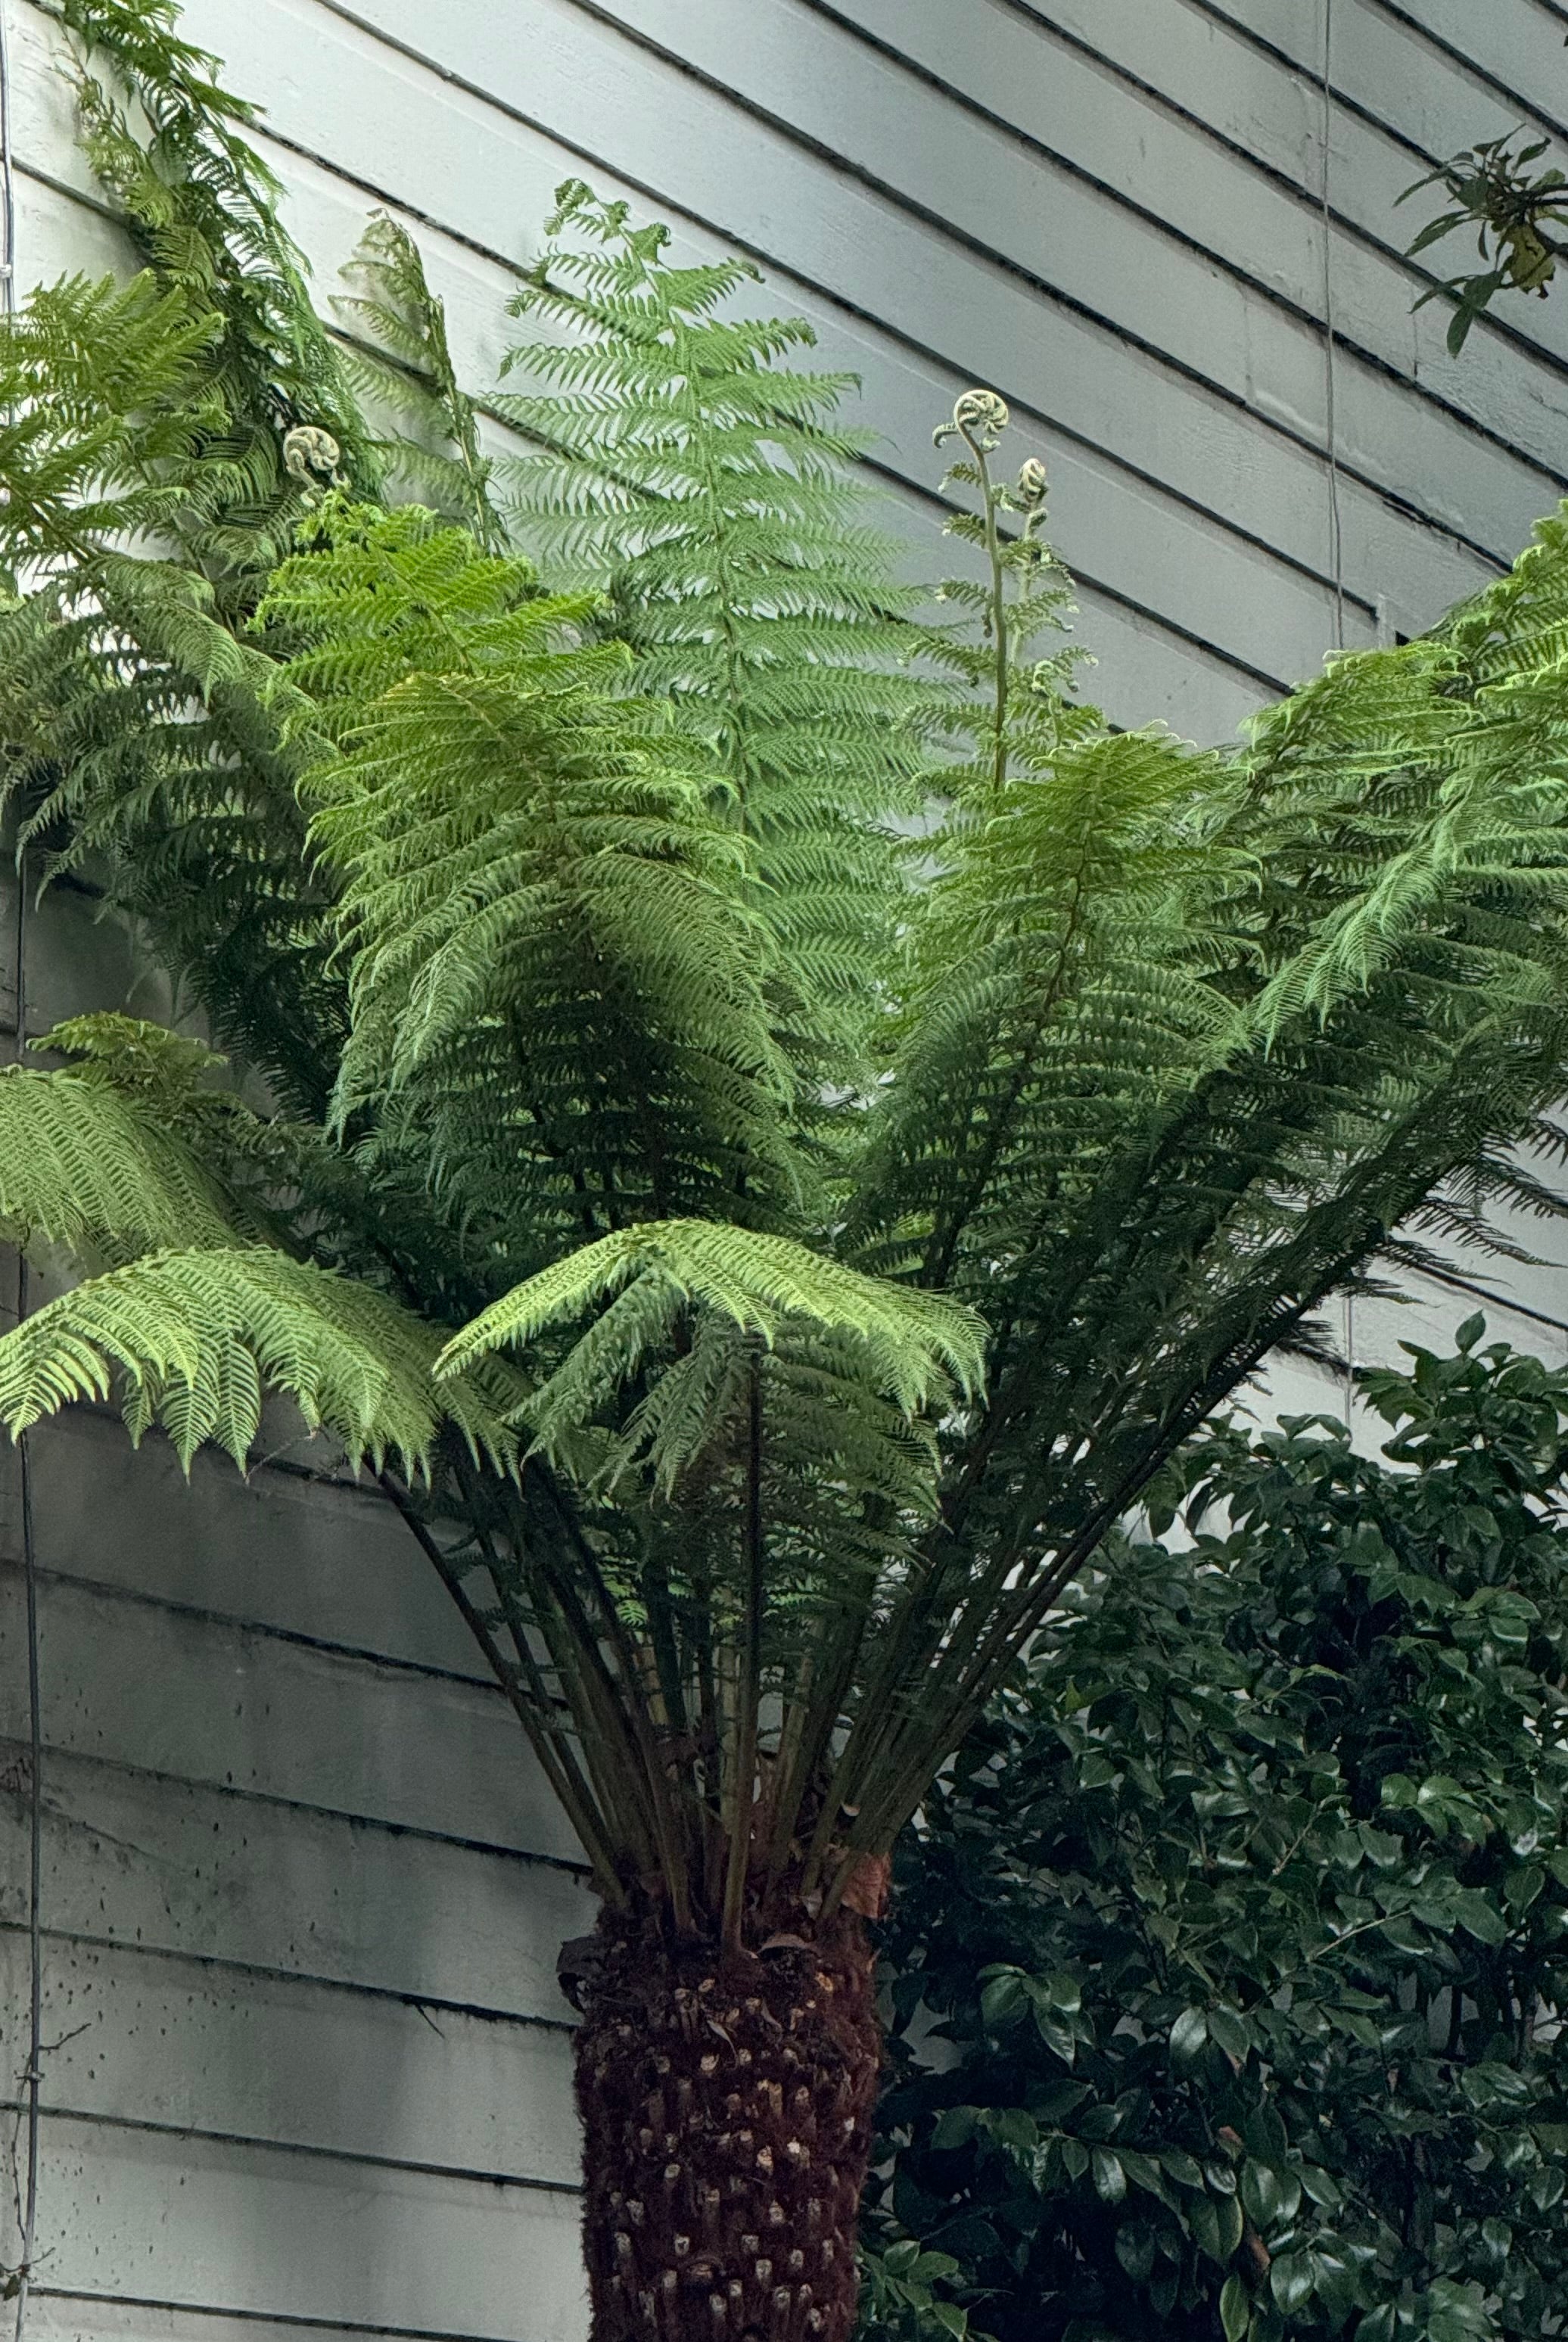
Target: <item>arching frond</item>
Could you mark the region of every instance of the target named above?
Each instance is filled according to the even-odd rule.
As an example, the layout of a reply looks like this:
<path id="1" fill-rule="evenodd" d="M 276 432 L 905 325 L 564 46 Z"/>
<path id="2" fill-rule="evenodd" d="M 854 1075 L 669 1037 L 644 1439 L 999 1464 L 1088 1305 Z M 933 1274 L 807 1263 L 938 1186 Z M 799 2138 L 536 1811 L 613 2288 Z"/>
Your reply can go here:
<path id="1" fill-rule="evenodd" d="M 1094 735 L 1060 744 L 1048 771 L 1006 786 L 989 810 L 964 811 L 933 850 L 947 856 L 911 918 L 911 956 L 895 1076 L 871 1116 L 871 1151 L 851 1226 L 892 1259 L 918 1257 L 924 1279 L 944 1282 L 962 1255 L 974 1258 L 977 1293 L 1036 1246 L 1041 1214 L 1064 1222 L 1135 1120 L 1186 1090 L 1233 1042 L 1238 1010 L 1214 973 L 1234 952 L 1229 915 L 1253 879 L 1249 856 L 1223 835 L 1237 785 L 1218 756 L 1196 755 L 1165 734 Z"/>
<path id="2" fill-rule="evenodd" d="M 188 1249 L 155 1254 L 94 1279 L 45 1305 L 0 1340 L 0 1418 L 15 1435 L 75 1399 L 106 1399 L 119 1381 L 128 1426 L 136 1439 L 155 1422 L 166 1430 L 186 1468 L 198 1446 L 213 1440 L 245 1466 L 258 1432 L 264 1390 L 272 1387 L 292 1398 L 311 1427 L 322 1427 L 342 1443 L 351 1461 L 380 1466 L 390 1456 L 410 1476 L 428 1472 L 443 1423 L 451 1423 L 475 1458 L 509 1469 L 515 1446 L 504 1416 L 519 1395 L 512 1377 L 494 1367 L 434 1381 L 432 1370 L 442 1336 L 378 1293 L 272 1250 Z"/>
<path id="3" fill-rule="evenodd" d="M 520 565 L 483 555 L 467 535 L 410 510 L 393 515 L 344 514 L 324 547 L 283 565 L 263 616 L 298 644 L 291 678 L 308 694 L 321 746 L 305 778 L 315 842 L 343 886 L 337 918 L 354 1018 L 340 1076 L 339 1113 L 374 1104 L 385 1130 L 422 1132 L 440 1183 L 521 1259 L 634 1213 L 749 1192 L 754 1210 L 782 1207 L 797 1183 L 778 1110 L 785 1076 L 762 993 L 755 926 L 742 903 L 745 848 L 711 811 L 711 783 L 653 706 L 617 696 L 625 653 L 579 642 L 584 604 L 540 596 Z"/>
<path id="4" fill-rule="evenodd" d="M 772 1348 L 793 1320 L 851 1341 L 864 1352 L 865 1378 L 912 1416 L 951 1384 L 972 1395 L 983 1378 L 985 1328 L 975 1313 L 932 1294 L 869 1277 L 798 1243 L 775 1236 L 692 1219 L 641 1224 L 582 1248 L 504 1296 L 448 1344 L 439 1371 L 450 1373 L 503 1346 L 526 1350 L 547 1327 L 598 1311 L 591 1328 L 527 1405 L 532 1421 L 584 1422 L 635 1374 L 654 1346 L 667 1341 L 680 1315 L 694 1303 Z"/>

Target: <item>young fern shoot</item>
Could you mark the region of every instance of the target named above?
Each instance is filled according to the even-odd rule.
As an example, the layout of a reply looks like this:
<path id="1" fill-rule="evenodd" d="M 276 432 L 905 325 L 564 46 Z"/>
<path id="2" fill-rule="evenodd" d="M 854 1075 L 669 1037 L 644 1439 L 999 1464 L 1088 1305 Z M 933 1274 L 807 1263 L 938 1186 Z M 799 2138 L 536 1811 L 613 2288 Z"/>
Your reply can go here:
<path id="1" fill-rule="evenodd" d="M 933 438 L 938 447 L 956 436 L 969 452 L 949 468 L 944 486 L 977 495 L 979 513 L 958 509 L 946 522 L 947 534 L 980 551 L 985 570 L 984 583 L 948 578 L 938 596 L 963 610 L 974 633 L 955 632 L 940 636 L 939 657 L 963 687 L 965 699 L 959 724 L 976 728 L 976 770 L 971 782 L 956 770 L 944 776 L 952 796 L 984 816 L 997 810 L 1011 773 L 1046 767 L 1068 725 L 1095 729 L 1100 720 L 1093 709 L 1072 710 L 1069 699 L 1074 671 L 1085 654 L 1065 646 L 1046 659 L 1028 656 L 1042 634 L 1064 630 L 1072 609 L 1071 585 L 1044 537 L 1048 481 L 1044 465 L 1037 456 L 1025 459 L 1014 487 L 993 476 L 991 459 L 1011 421 L 1006 403 L 994 392 L 977 389 L 964 393 Z"/>

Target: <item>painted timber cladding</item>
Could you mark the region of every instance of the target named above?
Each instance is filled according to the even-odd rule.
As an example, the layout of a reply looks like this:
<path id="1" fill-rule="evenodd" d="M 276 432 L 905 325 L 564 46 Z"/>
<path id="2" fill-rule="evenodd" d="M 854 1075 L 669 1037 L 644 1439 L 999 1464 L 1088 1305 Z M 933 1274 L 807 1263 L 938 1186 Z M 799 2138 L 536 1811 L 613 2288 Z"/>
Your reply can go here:
<path id="1" fill-rule="evenodd" d="M 825 358 L 857 370 L 918 574 L 931 574 L 941 513 L 931 429 L 971 381 L 1000 388 L 1052 479 L 1054 534 L 1081 582 L 1082 626 L 1110 714 L 1214 738 L 1317 663 L 1337 630 L 1353 645 L 1414 631 L 1500 569 L 1568 484 L 1568 300 L 1508 306 L 1450 361 L 1437 309 L 1415 316 L 1397 193 L 1438 156 L 1527 119 L 1568 138 L 1567 9 L 1543 0 L 1335 0 L 1325 204 L 1323 0 L 194 0 L 185 21 L 269 114 L 265 147 L 286 188 L 291 223 L 329 283 L 375 204 L 394 208 L 419 236 L 471 383 L 493 383 L 507 329 L 502 308 L 560 179 L 576 174 L 669 221 L 685 251 L 742 250 L 818 329 Z M 424 1563 L 378 1503 L 288 1450 L 243 1483 L 203 1461 L 187 1493 L 165 1457 L 131 1458 L 115 1427 L 85 1413 L 35 1442 L 45 1721 L 45 2117 L 37 2334 L 227 2342 L 258 2327 L 570 2342 L 583 2326 L 574 2233 L 575 2143 L 553 1947 L 587 1920 L 569 1842 Z M 26 0 L 11 0 L 24 280 L 121 265 L 125 252 L 74 147 L 54 25 Z M 25 1678 L 14 1468 L 0 1520 L 0 2094 L 13 2095 L 24 1991 Z M 135 991 L 126 940 L 62 894 L 30 930 L 30 1024 Z M 1568 1356 L 1568 1266 L 1518 1273 L 1498 1326 L 1556 1361 Z M 1449 1326 L 1471 1297 L 1434 1283 L 1409 1311 L 1362 1311 L 1358 1348 Z M 1327 461 L 1326 284 L 1333 306 L 1335 465 Z"/>

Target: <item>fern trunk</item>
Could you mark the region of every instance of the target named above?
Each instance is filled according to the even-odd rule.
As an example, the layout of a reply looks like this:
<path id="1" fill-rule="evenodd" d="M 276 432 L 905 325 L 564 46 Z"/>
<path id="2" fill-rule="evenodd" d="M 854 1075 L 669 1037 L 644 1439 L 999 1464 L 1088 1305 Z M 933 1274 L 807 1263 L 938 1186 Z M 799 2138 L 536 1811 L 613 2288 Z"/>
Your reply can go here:
<path id="1" fill-rule="evenodd" d="M 577 1971 L 584 2017 L 575 2042 L 576 2094 L 584 2130 L 584 2245 L 595 2342 L 848 2342 L 856 2309 L 856 2217 L 871 2146 L 881 2047 L 874 2001 L 874 1957 L 864 1921 L 847 1911 L 818 1930 L 803 1913 L 773 1951 L 722 1957 L 717 1942 L 673 1943 L 656 1917 L 605 1913 Z"/>

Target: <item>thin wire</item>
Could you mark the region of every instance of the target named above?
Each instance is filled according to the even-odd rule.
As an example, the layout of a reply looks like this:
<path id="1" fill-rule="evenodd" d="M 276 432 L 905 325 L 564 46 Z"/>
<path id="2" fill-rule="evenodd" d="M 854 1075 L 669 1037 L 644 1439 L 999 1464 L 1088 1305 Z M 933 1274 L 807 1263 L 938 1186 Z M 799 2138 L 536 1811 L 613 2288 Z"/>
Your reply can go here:
<path id="1" fill-rule="evenodd" d="M 18 1441 L 19 1481 L 25 1597 L 30 1748 L 30 1860 L 28 1942 L 30 1971 L 30 2020 L 28 2061 L 25 2076 L 25 2162 L 14 2342 L 23 2342 L 36 2237 L 42 2075 L 42 1982 L 41 1878 L 42 1864 L 42 1716 L 35 1554 L 28 1443 L 25 1433 Z M 27 1271 L 25 1258 L 18 1258 L 18 1323 L 27 1313 Z M 22 898 L 25 889 L 18 874 L 17 962 L 22 958 Z M 19 1013 L 17 1028 L 19 1055 L 24 1029 Z M 19 1012 L 24 995 L 19 984 L 17 996 Z"/>
<path id="2" fill-rule="evenodd" d="M 1322 279 L 1324 344 L 1324 411 L 1327 466 L 1330 562 L 1333 588 L 1333 647 L 1345 647 L 1345 612 L 1343 536 L 1337 437 L 1337 378 L 1333 266 L 1333 226 L 1331 205 L 1332 136 L 1333 112 L 1332 75 L 1333 0 L 1323 0 L 1321 85 L 1320 214 L 1322 231 Z M 1343 1303 L 1346 1423 L 1352 1425 L 1355 1402 L 1354 1297 L 1347 1293 Z"/>
<path id="3" fill-rule="evenodd" d="M 0 234 L 3 237 L 3 286 L 0 290 L 0 307 L 8 317 L 16 306 L 15 275 L 15 207 L 8 15 L 4 1 L 0 0 Z"/>
<path id="4" fill-rule="evenodd" d="M 25 1434 L 17 1444 L 25 1587 L 29 1715 L 30 1824 L 29 1872 L 29 2050 L 25 2074 L 25 2171 L 14 2342 L 23 2342 L 36 2238 L 42 2073 L 42 1714 L 35 1551 L 28 1442 Z M 8 320 L 16 309 L 15 189 L 9 28 L 5 0 L 0 0 L 0 313 Z M 25 1042 L 26 1006 L 25 952 L 26 919 L 25 872 L 18 865 L 15 960 L 16 1055 L 19 1060 Z M 17 1322 L 28 1314 L 27 1266 L 25 1255 L 18 1255 Z"/>
<path id="5" fill-rule="evenodd" d="M 1323 0 L 1320 197 L 1322 236 L 1325 395 L 1325 432 L 1329 498 L 1330 556 L 1334 592 L 1334 647 L 1344 648 L 1344 594 L 1336 411 L 1336 345 L 1332 256 L 1333 230 L 1330 196 L 1333 114 L 1332 70 L 1333 0 Z"/>
<path id="6" fill-rule="evenodd" d="M 30 2007 L 29 2054 L 25 2074 L 25 2175 L 14 2342 L 23 2342 L 36 2239 L 43 2050 L 42 2044 L 43 1952 L 42 1947 L 42 1794 L 43 1743 L 36 1562 L 28 1435 L 23 1433 L 16 1441 L 24 1569 L 29 1712 L 30 1784 L 28 1937 Z M 18 863 L 15 963 L 16 1056 L 20 1061 L 26 1035 L 25 935 L 26 931 L 26 872 Z M 17 1323 L 28 1315 L 28 1270 L 25 1253 L 17 1254 Z M 0 113 L 6 84 L 4 43 L 0 37 Z"/>

